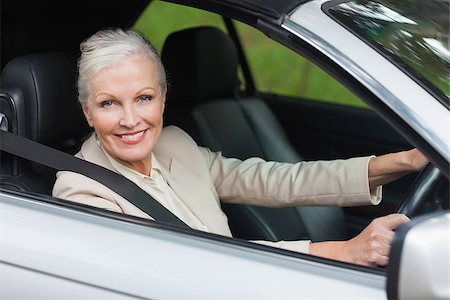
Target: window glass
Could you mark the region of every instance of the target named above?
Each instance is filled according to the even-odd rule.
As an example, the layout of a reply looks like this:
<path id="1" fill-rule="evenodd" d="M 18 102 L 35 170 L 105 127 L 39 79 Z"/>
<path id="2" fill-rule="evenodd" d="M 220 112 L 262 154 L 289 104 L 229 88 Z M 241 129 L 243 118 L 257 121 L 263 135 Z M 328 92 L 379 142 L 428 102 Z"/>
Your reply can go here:
<path id="1" fill-rule="evenodd" d="M 160 53 L 164 42 L 167 36 L 173 32 L 189 28 L 201 26 L 214 26 L 219 28 L 225 30 L 224 24 L 222 18 L 218 15 L 193 8 L 159 1 L 152 1 L 143 12 L 134 25 L 133 28 L 144 34 L 158 51 Z"/>
<path id="2" fill-rule="evenodd" d="M 450 91 L 450 50 L 449 27 L 449 12 L 450 6 L 449 2 L 440 0 L 428 1 L 425 6 L 417 5 L 417 1 L 402 1 L 382 0 L 376 1 L 356 0 L 339 4 L 329 9 L 329 13 L 340 22 L 356 33 L 364 40 L 406 71 L 411 76 L 439 95 L 442 101 L 449 103 Z"/>
<path id="3" fill-rule="evenodd" d="M 267 37 L 259 31 L 243 23 L 235 22 L 255 83 L 257 90 L 263 93 L 273 93 L 287 96 L 300 97 L 306 99 L 316 100 L 361 107 L 368 107 L 355 96 L 342 85 L 325 72 L 307 60 L 302 58 L 297 54 Z M 226 31 L 222 18 L 218 15 L 200 10 L 166 2 L 153 1 L 144 11 L 135 24 L 134 28 L 144 34 L 160 52 L 166 37 L 172 32 L 198 26 L 214 26 Z M 242 72 L 238 72 L 242 83 Z"/>
<path id="4" fill-rule="evenodd" d="M 291 50 L 272 40 L 259 31 L 252 27 L 241 23 L 236 23 L 238 31 L 251 71 L 253 75 L 256 87 L 259 91 L 264 92 L 309 99 L 361 107 L 367 107 L 367 105 L 354 95 L 341 84 L 324 71 L 308 60 L 303 58 Z"/>

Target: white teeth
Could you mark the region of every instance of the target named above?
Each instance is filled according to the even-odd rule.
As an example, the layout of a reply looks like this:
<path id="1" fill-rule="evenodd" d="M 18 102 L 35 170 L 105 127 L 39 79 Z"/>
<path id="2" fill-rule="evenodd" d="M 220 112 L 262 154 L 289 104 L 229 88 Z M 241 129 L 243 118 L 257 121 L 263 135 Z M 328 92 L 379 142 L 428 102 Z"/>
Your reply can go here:
<path id="1" fill-rule="evenodd" d="M 121 138 L 125 140 L 133 140 L 138 138 L 144 134 L 144 131 L 141 131 L 141 132 L 131 135 L 122 135 Z"/>

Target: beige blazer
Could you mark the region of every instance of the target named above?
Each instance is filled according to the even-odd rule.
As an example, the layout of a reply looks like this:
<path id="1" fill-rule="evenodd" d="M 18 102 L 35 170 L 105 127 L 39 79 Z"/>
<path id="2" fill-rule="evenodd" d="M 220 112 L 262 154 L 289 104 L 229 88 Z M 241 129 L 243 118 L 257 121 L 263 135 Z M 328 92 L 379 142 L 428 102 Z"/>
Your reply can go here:
<path id="1" fill-rule="evenodd" d="M 225 158 L 219 153 L 211 152 L 208 148 L 199 147 L 188 134 L 175 126 L 164 128 L 154 151 L 169 185 L 178 196 L 205 226 L 213 233 L 231 236 L 227 218 L 221 209 L 220 202 L 249 204 L 273 207 L 280 207 L 304 205 L 332 205 L 347 206 L 377 204 L 381 199 L 381 190 L 377 189 L 372 195 L 369 189 L 367 175 L 368 157 L 332 161 L 302 162 L 295 164 L 268 162 L 258 158 L 253 158 L 243 161 L 232 158 Z M 53 196 L 114 211 L 150 219 L 150 216 L 105 186 L 83 175 L 67 171 L 57 172 L 57 179 L 53 189 Z M 76 156 L 116 172 L 93 135 L 84 142 L 80 151 Z"/>

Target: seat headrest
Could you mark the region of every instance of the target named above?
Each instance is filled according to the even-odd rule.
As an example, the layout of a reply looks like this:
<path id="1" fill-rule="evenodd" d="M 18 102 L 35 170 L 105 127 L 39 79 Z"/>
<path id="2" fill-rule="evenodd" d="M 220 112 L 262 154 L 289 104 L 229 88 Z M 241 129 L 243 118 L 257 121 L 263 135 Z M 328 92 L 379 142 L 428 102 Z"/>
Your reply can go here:
<path id="1" fill-rule="evenodd" d="M 169 35 L 164 45 L 162 52 L 162 60 L 167 72 L 170 85 L 168 95 L 169 103 L 174 102 L 178 105 L 185 107 L 213 99 L 233 96 L 238 82 L 237 75 L 238 58 L 236 49 L 234 43 L 230 37 L 222 31 L 213 27 L 197 27 L 176 32 Z"/>
<path id="2" fill-rule="evenodd" d="M 16 107 L 22 107 L 22 112 L 17 117 L 18 124 L 26 124 L 26 130 L 20 130 L 26 137 L 45 144 L 51 144 L 74 138 L 79 138 L 86 134 L 89 130 L 77 100 L 76 80 L 77 62 L 76 56 L 66 53 L 39 53 L 18 57 L 12 60 L 5 66 L 0 78 L 1 88 L 4 94 L 10 92 L 9 98 Z"/>

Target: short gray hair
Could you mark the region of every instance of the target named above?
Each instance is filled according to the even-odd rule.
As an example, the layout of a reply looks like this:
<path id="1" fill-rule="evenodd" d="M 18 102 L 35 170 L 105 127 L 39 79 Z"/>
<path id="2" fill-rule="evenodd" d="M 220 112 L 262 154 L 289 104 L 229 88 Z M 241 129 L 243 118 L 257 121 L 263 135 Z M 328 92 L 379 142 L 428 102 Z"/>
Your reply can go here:
<path id="1" fill-rule="evenodd" d="M 80 103 L 86 102 L 89 95 L 89 80 L 92 75 L 104 68 L 119 63 L 121 59 L 128 55 L 133 54 L 141 55 L 146 58 L 150 59 L 156 67 L 159 78 L 160 91 L 163 91 L 166 87 L 167 82 L 164 67 L 158 54 L 154 47 L 140 34 L 133 30 L 111 29 L 99 31 L 80 44 L 81 55 L 78 61 L 78 77 L 77 81 L 78 91 L 78 99 Z"/>

